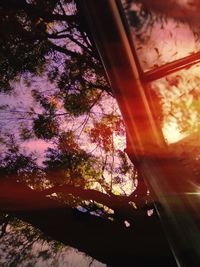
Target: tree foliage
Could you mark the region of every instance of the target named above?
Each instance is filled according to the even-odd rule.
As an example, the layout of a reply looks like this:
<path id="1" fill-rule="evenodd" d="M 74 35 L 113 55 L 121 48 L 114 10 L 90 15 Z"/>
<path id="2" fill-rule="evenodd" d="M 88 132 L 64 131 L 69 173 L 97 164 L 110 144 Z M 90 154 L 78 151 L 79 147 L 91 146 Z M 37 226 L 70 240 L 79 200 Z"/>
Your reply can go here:
<path id="1" fill-rule="evenodd" d="M 0 206 L 2 212 L 2 237 L 10 234 L 8 224 L 13 225 L 14 216 L 37 227 L 46 235 L 67 245 L 71 245 L 108 264 L 128 263 L 133 256 L 136 262 L 141 262 L 138 256 L 151 247 L 151 239 L 147 246 L 138 242 L 142 229 L 148 233 L 149 228 L 154 235 L 156 228 L 160 239 L 154 242 L 169 253 L 155 214 L 149 218 L 147 211 L 152 209 L 149 198 L 147 189 L 142 178 L 124 151 L 125 143 L 125 131 L 122 118 L 114 99 L 92 40 L 80 8 L 80 1 L 56 0 L 51 1 L 35 0 L 1 0 L 0 5 L 0 85 L 2 99 L 0 112 L 3 126 L 0 133 L 1 143 L 0 174 L 1 191 Z M 20 240 L 15 240 L 14 245 L 20 245 L 21 251 L 25 253 L 24 243 L 29 247 L 42 238 L 32 230 L 25 233 L 28 239 Z M 113 236 L 119 234 L 119 243 L 112 246 L 112 237 L 105 249 L 110 249 L 116 259 L 102 253 L 103 239 L 106 243 L 109 234 Z M 132 255 L 129 246 L 130 239 L 136 236 L 135 246 L 136 252 Z M 12 254 L 9 262 L 21 263 L 21 258 Z M 48 258 L 47 252 L 41 251 L 39 257 Z M 154 259 L 155 251 L 150 249 Z M 138 225 L 135 232 L 134 224 Z M 10 222 L 8 218 L 5 214 L 9 214 Z M 24 232 L 26 228 L 22 222 Z"/>

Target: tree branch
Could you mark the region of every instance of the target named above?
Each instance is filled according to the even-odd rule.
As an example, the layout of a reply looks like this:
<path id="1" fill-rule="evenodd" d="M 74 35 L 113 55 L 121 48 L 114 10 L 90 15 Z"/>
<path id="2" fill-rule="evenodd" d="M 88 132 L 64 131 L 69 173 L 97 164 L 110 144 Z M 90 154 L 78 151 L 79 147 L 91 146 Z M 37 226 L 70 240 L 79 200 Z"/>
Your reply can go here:
<path id="1" fill-rule="evenodd" d="M 53 52 L 54 51 L 60 52 L 66 55 L 67 56 L 77 57 L 77 56 L 81 54 L 76 52 L 75 52 L 67 49 L 67 48 L 60 46 L 57 45 L 53 43 L 49 43 L 50 49 L 51 47 Z"/>
<path id="2" fill-rule="evenodd" d="M 84 50 L 82 51 L 88 51 L 86 52 L 92 56 L 93 53 L 92 53 L 91 49 L 90 49 L 82 43 L 76 39 L 71 36 L 73 35 L 67 34 L 60 34 L 62 35 L 54 34 L 48 34 L 47 32 L 46 36 L 50 39 L 59 39 L 66 38 L 70 39 L 70 40 L 81 48 Z"/>
<path id="3" fill-rule="evenodd" d="M 82 251 L 96 259 L 111 266 L 132 266 L 134 262 L 134 266 L 148 266 L 150 262 L 152 266 L 158 267 L 162 266 L 164 261 L 165 266 L 176 266 L 175 262 L 164 235 L 160 224 L 157 218 L 150 217 L 146 220 L 142 217 L 138 224 L 127 228 L 122 224 L 117 224 L 99 217 L 80 212 L 70 208 L 61 208 L 20 212 L 13 214 L 19 218 L 31 224 L 39 229 L 46 235 L 69 246 L 69 245 Z"/>
<path id="4" fill-rule="evenodd" d="M 114 222 L 105 219 L 80 212 L 79 211 L 46 196 L 46 193 L 58 191 L 76 194 L 83 197 L 87 196 L 87 199 L 93 198 L 99 201 L 114 201 L 113 196 L 107 196 L 94 190 L 84 190 L 84 194 L 79 188 L 66 187 L 56 187 L 40 192 L 35 191 L 22 184 L 12 181 L 4 182 L 0 181 L 0 210 L 8 212 L 12 215 L 31 224 L 41 230 L 45 235 L 63 243 L 74 247 L 101 261 L 113 266 L 132 266 L 133 261 L 136 266 L 147 266 L 150 262 L 155 266 L 161 266 L 164 261 L 167 266 L 175 266 L 170 250 L 157 217 L 152 216 L 145 220 L 143 216 L 138 215 L 138 219 L 136 223 L 128 228 L 114 220 Z"/>

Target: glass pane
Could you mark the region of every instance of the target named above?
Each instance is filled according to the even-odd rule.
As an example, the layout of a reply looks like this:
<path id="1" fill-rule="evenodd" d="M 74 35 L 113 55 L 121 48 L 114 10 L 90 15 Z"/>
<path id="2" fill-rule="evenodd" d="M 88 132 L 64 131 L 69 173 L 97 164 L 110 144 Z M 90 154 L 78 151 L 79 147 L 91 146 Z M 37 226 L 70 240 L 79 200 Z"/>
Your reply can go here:
<path id="1" fill-rule="evenodd" d="M 177 142 L 182 139 L 186 140 L 190 136 L 196 137 L 199 133 L 200 129 L 200 79 L 199 75 L 200 69 L 200 64 L 196 64 L 190 68 L 179 71 L 160 79 L 155 81 L 150 84 L 150 89 L 153 93 L 153 106 L 156 107 L 155 112 L 159 113 L 160 123 L 164 136 L 166 140 L 169 144 Z"/>
<path id="2" fill-rule="evenodd" d="M 200 181 L 199 177 L 200 173 L 200 75 L 200 64 L 196 64 L 189 68 L 176 72 L 151 83 L 148 88 L 151 97 L 153 109 L 158 123 L 168 144 L 168 148 L 166 147 L 164 152 L 162 151 L 156 164 L 158 164 L 157 173 L 154 172 L 155 181 L 154 186 L 156 193 L 159 197 L 159 202 L 165 210 L 161 215 L 172 249 L 180 264 L 179 266 L 198 266 L 200 258 L 200 216 L 199 212 L 200 202 Z M 163 156 L 166 151 L 166 157 Z"/>
<path id="3" fill-rule="evenodd" d="M 156 0 L 152 1 L 140 0 L 122 0 L 123 6 L 131 35 L 139 61 L 143 70 L 146 71 L 153 69 L 157 67 L 190 55 L 200 50 L 199 27 L 196 22 L 194 16 L 197 12 L 198 7 L 194 6 L 193 8 L 188 9 L 184 5 L 184 3 L 180 4 L 178 3 L 182 1 L 171 1 L 165 3 Z"/>
<path id="4" fill-rule="evenodd" d="M 174 172 L 178 178 L 185 168 L 184 180 L 176 182 L 179 184 L 187 181 L 188 185 L 184 190 L 185 194 L 188 190 L 194 194 L 199 194 L 199 189 L 200 183 L 199 179 L 200 169 L 200 79 L 199 75 L 200 69 L 200 64 L 196 64 L 189 68 L 174 73 L 151 83 L 149 86 L 150 93 L 152 101 L 152 106 L 157 119 L 157 123 L 161 126 L 164 137 L 169 146 L 170 156 L 172 159 L 170 165 L 174 168 Z M 178 161 L 178 163 L 173 163 Z"/>

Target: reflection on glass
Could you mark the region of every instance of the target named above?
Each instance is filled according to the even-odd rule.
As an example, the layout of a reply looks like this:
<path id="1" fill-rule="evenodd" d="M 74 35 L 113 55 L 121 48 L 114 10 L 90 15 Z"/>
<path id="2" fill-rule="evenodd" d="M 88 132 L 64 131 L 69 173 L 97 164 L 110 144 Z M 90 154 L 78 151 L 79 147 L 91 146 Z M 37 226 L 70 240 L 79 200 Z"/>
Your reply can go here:
<path id="1" fill-rule="evenodd" d="M 162 214 L 162 218 L 166 226 L 166 230 L 169 235 L 169 240 L 173 251 L 178 260 L 179 266 L 198 266 L 200 255 L 199 246 L 200 248 L 200 219 L 199 215 L 200 193 L 200 181 L 199 177 L 200 173 L 200 81 L 199 73 L 200 69 L 200 64 L 196 64 L 190 68 L 182 70 L 152 82 L 149 86 L 152 101 L 152 105 L 159 115 L 157 115 L 159 125 L 161 126 L 164 137 L 168 144 L 169 149 L 163 161 L 163 154 L 161 154 L 158 160 L 159 164 L 157 171 L 157 187 L 155 190 L 159 197 L 159 203 L 161 203 L 166 213 Z"/>
<path id="2" fill-rule="evenodd" d="M 133 1 L 122 1 L 128 23 L 130 35 L 141 67 L 144 72 L 151 70 L 155 73 L 151 83 L 145 85 L 145 89 L 149 90 L 149 98 L 152 102 L 152 108 L 156 118 L 156 122 L 161 130 L 168 145 L 157 156 L 145 159 L 142 167 L 147 180 L 153 189 L 159 212 L 178 266 L 199 266 L 200 258 L 200 217 L 199 213 L 200 201 L 200 106 L 200 64 L 196 64 L 190 67 L 175 72 L 175 69 L 170 69 L 172 64 L 168 65 L 171 74 L 167 75 L 167 71 L 163 71 L 162 75 L 157 75 L 158 67 L 196 53 L 200 50 L 199 34 L 198 32 L 199 28 L 188 13 L 182 13 L 182 17 L 175 14 L 176 6 L 188 2 L 188 1 L 169 1 L 165 3 L 162 1 L 131 0 Z M 171 6 L 171 2 L 174 2 L 174 11 L 166 9 Z M 186 67 L 181 62 L 181 68 Z M 191 14 L 194 14 L 191 8 Z M 194 60 L 190 64 L 194 64 Z"/>
<path id="3" fill-rule="evenodd" d="M 199 132 L 200 128 L 200 79 L 199 74 L 200 68 L 200 64 L 198 64 L 186 70 L 186 69 L 174 73 L 151 83 L 150 87 L 157 96 L 157 100 L 161 106 L 162 112 L 162 116 L 161 120 L 162 128 L 164 136 L 168 143 L 173 143 L 189 135 Z"/>
<path id="4" fill-rule="evenodd" d="M 174 168 L 173 173 L 177 178 L 182 173 L 181 179 L 177 180 L 177 184 L 184 184 L 180 180 L 187 181 L 188 185 L 182 190 L 175 193 L 192 193 L 197 192 L 197 184 L 199 184 L 199 180 L 200 168 L 199 164 L 200 156 L 200 79 L 199 74 L 200 68 L 200 64 L 197 64 L 188 69 L 184 69 L 162 78 L 153 82 L 149 86 L 150 93 L 152 96 L 152 105 L 158 113 L 157 120 L 162 130 L 165 139 L 169 146 L 170 156 L 173 160 L 170 160 L 170 168 Z M 174 187 L 173 181 L 170 186 Z M 183 174 L 183 169 L 187 170 Z"/>
<path id="5" fill-rule="evenodd" d="M 151 0 L 148 4 L 148 2 L 143 0 L 135 0 L 129 1 L 126 0 L 122 1 L 132 39 L 133 40 L 136 52 L 139 58 L 139 61 L 143 70 L 147 71 L 170 62 L 177 60 L 190 55 L 200 50 L 200 44 L 198 28 L 197 26 L 191 23 L 187 16 L 177 17 L 170 13 L 166 13 L 160 7 L 159 12 L 153 8 L 151 10 L 151 6 L 154 7 Z M 164 9 L 165 3 L 164 5 L 161 0 L 160 6 Z"/>

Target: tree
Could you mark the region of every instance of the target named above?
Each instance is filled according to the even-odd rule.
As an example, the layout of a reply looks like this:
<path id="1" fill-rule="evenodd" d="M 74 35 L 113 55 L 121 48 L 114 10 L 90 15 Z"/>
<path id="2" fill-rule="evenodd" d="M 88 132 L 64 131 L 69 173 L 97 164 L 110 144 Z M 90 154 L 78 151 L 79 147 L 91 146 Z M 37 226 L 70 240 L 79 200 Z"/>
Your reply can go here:
<path id="1" fill-rule="evenodd" d="M 55 240 L 79 249 L 99 260 L 113 266 L 130 266 L 133 262 L 141 266 L 150 262 L 159 266 L 164 259 L 168 265 L 174 262 L 155 211 L 152 216 L 148 216 L 153 207 L 148 195 L 148 191 L 142 178 L 123 150 L 123 145 L 117 146 L 118 141 L 124 142 L 125 131 L 122 118 L 114 100 L 101 63 L 80 8 L 80 1 L 56 0 L 52 1 L 34 0 L 27 1 L 23 0 L 2 0 L 0 4 L 1 23 L 0 52 L 0 83 L 1 95 L 5 97 L 1 104 L 2 123 L 1 138 L 1 158 L 0 165 L 1 181 L 0 208 L 2 212 L 2 238 L 6 234 L 9 223 L 17 218 L 34 226 Z M 38 234 L 26 233 L 29 238 L 28 245 L 40 238 Z M 44 146 L 42 152 L 34 149 L 38 141 Z M 146 239 L 145 244 L 141 242 L 142 238 Z M 39 151 L 43 155 L 38 157 Z"/>

